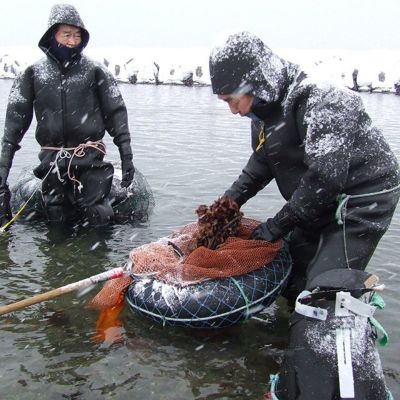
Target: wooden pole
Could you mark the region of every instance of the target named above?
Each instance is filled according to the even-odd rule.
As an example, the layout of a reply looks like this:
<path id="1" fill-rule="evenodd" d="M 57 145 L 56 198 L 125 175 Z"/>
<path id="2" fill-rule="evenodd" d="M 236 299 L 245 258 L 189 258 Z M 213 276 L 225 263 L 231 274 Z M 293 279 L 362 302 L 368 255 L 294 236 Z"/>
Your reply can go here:
<path id="1" fill-rule="evenodd" d="M 84 288 L 88 287 L 101 281 L 118 278 L 124 275 L 128 270 L 124 267 L 119 267 L 93 276 L 49 291 L 44 293 L 39 294 L 23 300 L 4 306 L 0 306 L 0 316 L 41 302 L 46 301 L 64 294 Z"/>

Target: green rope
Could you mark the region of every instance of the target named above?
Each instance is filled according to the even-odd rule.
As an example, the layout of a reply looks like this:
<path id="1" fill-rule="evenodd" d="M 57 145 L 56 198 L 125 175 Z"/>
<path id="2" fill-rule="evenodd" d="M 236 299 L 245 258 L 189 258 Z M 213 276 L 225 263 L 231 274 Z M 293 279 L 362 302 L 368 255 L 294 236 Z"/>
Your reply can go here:
<path id="1" fill-rule="evenodd" d="M 343 209 L 344 209 L 346 205 L 348 200 L 349 200 L 350 196 L 345 194 L 339 194 L 336 199 L 338 206 L 336 210 L 335 217 L 338 225 L 343 225 L 344 221 Z"/>
<path id="2" fill-rule="evenodd" d="M 389 337 L 386 331 L 383 327 L 373 316 L 369 317 L 370 322 L 376 329 L 378 331 L 383 335 L 377 339 L 378 342 L 382 347 L 387 345 L 389 341 Z"/>
<path id="3" fill-rule="evenodd" d="M 381 310 L 382 309 L 386 306 L 385 302 L 382 297 L 378 293 L 374 292 L 371 298 L 370 303 L 372 305 L 376 307 Z"/>
<path id="4" fill-rule="evenodd" d="M 245 303 L 247 310 L 248 312 L 249 310 L 250 304 L 251 304 L 243 290 L 243 289 L 240 285 L 238 281 L 232 277 L 230 277 L 230 278 L 235 285 L 236 285 L 240 292 L 245 302 Z"/>
<path id="5" fill-rule="evenodd" d="M 389 338 L 388 334 L 381 324 L 373 317 L 371 317 L 373 316 L 369 317 L 370 323 L 374 326 L 376 330 L 382 334 L 382 336 L 381 337 L 377 339 L 378 343 L 382 346 L 386 346 L 389 342 Z M 374 292 L 374 293 L 369 304 L 373 305 L 379 309 L 383 309 L 385 307 L 385 303 L 383 299 L 378 293 Z"/>
<path id="6" fill-rule="evenodd" d="M 338 195 L 336 199 L 338 206 L 336 210 L 335 216 L 338 224 L 341 225 L 344 223 L 345 213 L 345 208 L 347 203 L 350 198 L 359 198 L 371 196 L 388 193 L 392 192 L 398 189 L 400 189 L 400 184 L 390 189 L 385 189 L 377 192 L 367 193 L 355 195 L 348 195 L 344 193 Z"/>
<path id="7" fill-rule="evenodd" d="M 377 192 L 360 194 L 356 195 L 348 195 L 344 193 L 338 195 L 336 199 L 338 205 L 335 214 L 335 218 L 338 225 L 343 225 L 343 240 L 345 256 L 347 267 L 350 269 L 347 250 L 346 231 L 345 223 L 347 207 L 347 204 L 350 199 L 356 198 L 360 198 L 382 194 L 393 192 L 400 188 L 400 184 L 392 188 L 383 190 Z"/>

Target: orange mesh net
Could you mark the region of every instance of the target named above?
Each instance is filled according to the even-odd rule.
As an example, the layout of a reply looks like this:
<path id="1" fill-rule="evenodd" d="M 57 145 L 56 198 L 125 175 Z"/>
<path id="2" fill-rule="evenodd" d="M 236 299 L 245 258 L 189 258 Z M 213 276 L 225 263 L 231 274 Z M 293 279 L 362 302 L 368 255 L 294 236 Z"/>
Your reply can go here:
<path id="1" fill-rule="evenodd" d="M 197 247 L 198 223 L 187 225 L 173 235 L 169 240 L 152 243 L 131 251 L 130 256 L 134 275 L 152 275 L 159 280 L 177 285 L 184 285 L 198 282 L 205 279 L 221 278 L 245 274 L 257 269 L 273 260 L 277 252 L 282 246 L 281 242 L 272 243 L 264 241 L 247 240 L 253 230 L 260 222 L 243 218 L 238 230 L 237 237 L 229 237 L 217 248 L 213 250 L 203 246 Z"/>
<path id="2" fill-rule="evenodd" d="M 124 295 L 126 290 L 133 281 L 131 277 L 127 276 L 114 279 L 106 282 L 103 287 L 97 295 L 88 303 L 86 307 L 96 309 L 102 310 L 106 308 L 111 308 L 123 302 Z"/>
<path id="3" fill-rule="evenodd" d="M 149 244 L 144 245 L 132 250 L 129 255 L 132 266 L 131 273 L 133 278 L 125 277 L 108 281 L 94 299 L 89 303 L 88 307 L 100 309 L 107 307 L 113 307 L 118 301 L 132 281 L 135 276 L 151 276 L 158 280 L 168 283 L 181 286 L 196 283 L 206 279 L 221 278 L 245 274 L 255 270 L 271 262 L 275 257 L 282 245 L 281 240 L 273 243 L 256 240 L 247 240 L 259 222 L 253 219 L 241 218 L 236 237 L 229 237 L 214 250 L 202 246 L 198 247 L 198 239 L 199 223 L 193 223 L 185 226 L 170 236 Z"/>
<path id="4" fill-rule="evenodd" d="M 130 276 L 121 277 L 108 281 L 101 290 L 90 302 L 86 307 L 101 310 L 96 326 L 95 340 L 111 343 L 121 340 L 123 330 L 121 322 L 118 318 L 123 309 L 125 292 L 136 276 L 151 276 L 164 282 L 181 286 L 202 281 L 206 279 L 221 278 L 245 274 L 255 270 L 271 262 L 276 256 L 282 245 L 281 241 L 272 243 L 258 240 L 247 240 L 253 231 L 258 225 L 260 221 L 244 218 L 236 204 L 218 200 L 215 204 L 225 212 L 225 218 L 215 214 L 217 210 L 212 207 L 201 206 L 197 211 L 199 218 L 198 222 L 186 225 L 169 237 L 156 242 L 144 245 L 132 250 L 129 255 L 132 267 Z"/>
<path id="5" fill-rule="evenodd" d="M 122 341 L 123 339 L 123 326 L 122 321 L 118 319 L 120 314 L 123 310 L 124 306 L 124 295 L 125 289 L 120 294 L 116 300 L 116 302 L 113 306 L 105 307 L 101 312 L 97 320 L 96 325 L 96 333 L 93 338 L 95 341 L 104 342 L 111 344 Z"/>

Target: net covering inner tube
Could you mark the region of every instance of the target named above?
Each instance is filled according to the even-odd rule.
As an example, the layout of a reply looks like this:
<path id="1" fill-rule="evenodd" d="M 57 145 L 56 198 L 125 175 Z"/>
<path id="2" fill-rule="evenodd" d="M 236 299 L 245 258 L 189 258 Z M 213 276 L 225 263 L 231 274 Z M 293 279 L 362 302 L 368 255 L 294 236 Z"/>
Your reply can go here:
<path id="1" fill-rule="evenodd" d="M 150 278 L 135 278 L 133 283 L 129 287 L 126 294 L 126 299 L 132 311 L 137 312 L 163 325 L 188 327 L 193 328 L 220 328 L 232 325 L 246 320 L 272 304 L 285 288 L 291 269 L 291 258 L 287 246 L 283 246 L 272 262 L 255 271 L 239 276 L 220 279 L 213 279 L 194 284 L 181 287 L 166 283 Z"/>

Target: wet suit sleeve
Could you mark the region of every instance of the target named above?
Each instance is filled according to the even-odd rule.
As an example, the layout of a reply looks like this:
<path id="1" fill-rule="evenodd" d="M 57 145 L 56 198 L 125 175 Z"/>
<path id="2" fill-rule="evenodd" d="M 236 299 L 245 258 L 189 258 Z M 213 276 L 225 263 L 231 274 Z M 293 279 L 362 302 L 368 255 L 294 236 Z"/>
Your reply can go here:
<path id="1" fill-rule="evenodd" d="M 6 114 L 4 133 L 2 141 L 2 149 L 1 153 L 0 166 L 8 171 L 11 167 L 15 151 L 20 149 L 19 144 L 30 125 L 33 117 L 33 104 L 34 100 L 33 75 L 31 68 L 28 68 L 16 78 L 13 84 L 10 92 Z"/>
<path id="2" fill-rule="evenodd" d="M 128 122 L 127 110 L 116 81 L 109 71 L 102 67 L 99 67 L 96 72 L 96 79 L 98 87 L 98 93 L 105 125 L 107 131 L 113 138 L 114 143 L 118 146 L 122 162 L 132 160 L 131 140 Z"/>
<path id="3" fill-rule="evenodd" d="M 309 226 L 329 209 L 333 209 L 337 195 L 340 194 L 346 184 L 355 135 L 359 129 L 357 125 L 358 115 L 358 110 L 362 107 L 361 102 L 356 96 L 344 97 L 339 92 L 331 91 L 322 96 L 313 105 L 309 99 L 307 106 L 297 116 L 298 124 L 303 125 L 305 139 L 304 143 L 305 147 L 304 161 L 308 168 L 300 181 L 298 186 L 288 201 L 269 223 L 276 228 L 278 238 L 285 236 L 300 220 Z"/>
<path id="4" fill-rule="evenodd" d="M 257 152 L 258 136 L 260 129 L 259 125 L 252 123 L 252 144 L 253 152 L 239 177 L 225 193 L 224 195 L 235 200 L 240 207 L 244 204 L 266 186 L 273 178 L 267 163 L 265 159 L 262 157 L 261 153 Z"/>

